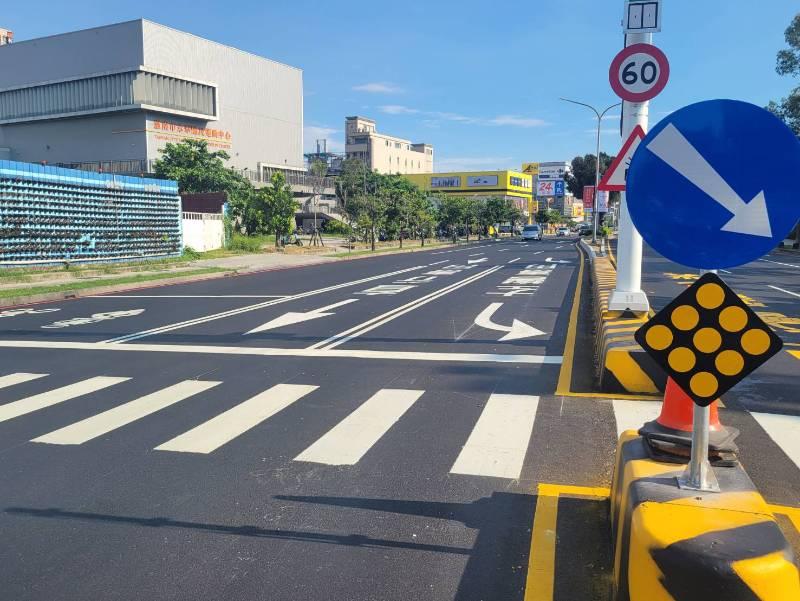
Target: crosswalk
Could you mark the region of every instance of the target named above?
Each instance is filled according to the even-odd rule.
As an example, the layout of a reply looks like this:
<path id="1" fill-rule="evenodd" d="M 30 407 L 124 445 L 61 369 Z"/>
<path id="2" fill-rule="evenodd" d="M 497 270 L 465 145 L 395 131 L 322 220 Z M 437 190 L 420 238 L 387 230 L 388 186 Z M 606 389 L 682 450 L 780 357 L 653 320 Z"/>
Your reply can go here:
<path id="1" fill-rule="evenodd" d="M 542 403 L 559 401 L 532 395 L 488 393 L 483 400 L 481 409 L 458 448 L 448 450 L 455 459 L 448 472 L 453 475 L 517 480 L 521 477 L 538 435 L 569 436 L 570 423 L 557 425 L 561 430 L 553 434 L 553 423 L 543 424 L 537 431 L 537 419 L 551 419 L 548 411 L 541 412 Z M 297 449 L 303 449 L 292 461 L 329 466 L 355 466 L 394 429 L 403 427 L 403 419 L 417 404 L 437 402 L 437 391 L 399 388 L 381 388 L 370 394 L 352 392 L 358 405 L 336 423 L 328 424 L 322 433 L 296 426 Z M 155 446 L 156 453 L 208 455 L 235 443 L 237 439 L 293 405 L 302 405 L 308 398 L 316 408 L 325 394 L 324 385 L 279 383 L 271 386 L 247 399 L 230 399 L 237 403 L 200 424 L 195 421 L 187 430 Z M 190 415 L 193 401 L 221 385 L 222 380 L 183 380 L 136 398 L 128 399 L 112 394 L 114 405 L 91 416 L 36 435 L 29 441 L 37 445 L 64 446 L 84 445 L 102 437 L 113 437 L 116 432 L 176 405 Z M 110 389 L 133 378 L 128 377 L 98 376 L 47 389 L 48 374 L 36 373 L 0 373 L 0 390 L 24 384 L 27 389 L 41 387 L 42 391 L 27 397 L 3 403 L 0 396 L 0 424 Z M 769 436 L 778 452 L 785 454 L 800 470 L 800 416 L 752 412 L 752 427 L 759 428 Z M 609 418 L 614 420 L 617 435 L 625 430 L 635 429 L 658 416 L 661 404 L 657 401 L 614 400 L 607 404 Z M 448 428 L 447 420 L 440 427 Z"/>

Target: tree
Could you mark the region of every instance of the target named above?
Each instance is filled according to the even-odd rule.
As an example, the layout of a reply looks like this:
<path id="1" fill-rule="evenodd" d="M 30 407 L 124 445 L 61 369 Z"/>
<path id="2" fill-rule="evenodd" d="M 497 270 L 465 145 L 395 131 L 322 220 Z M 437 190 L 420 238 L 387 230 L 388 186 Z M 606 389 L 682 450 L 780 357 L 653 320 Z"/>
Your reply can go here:
<path id="1" fill-rule="evenodd" d="M 357 159 L 351 158 L 343 160 L 340 175 L 335 178 L 335 186 L 336 194 L 341 203 L 343 213 L 351 230 L 353 227 L 353 222 L 357 221 L 357 212 L 353 210 L 356 206 L 350 206 L 349 201 L 355 200 L 362 188 L 362 183 L 365 178 L 365 166 L 363 162 Z"/>
<path id="2" fill-rule="evenodd" d="M 167 143 L 164 149 L 159 150 L 163 156 L 155 161 L 154 170 L 157 177 L 177 181 L 181 193 L 225 192 L 233 215 L 248 234 L 256 233 L 263 225 L 263 216 L 259 214 L 255 202 L 255 192 L 251 183 L 243 175 L 224 165 L 230 156 L 224 151 L 209 152 L 206 140 L 198 140 L 186 139 L 178 143 Z"/>
<path id="3" fill-rule="evenodd" d="M 505 205 L 503 197 L 488 197 L 480 208 L 479 217 L 480 224 L 485 230 L 488 236 L 489 228 L 505 220 Z"/>
<path id="4" fill-rule="evenodd" d="M 291 188 L 286 182 L 284 174 L 279 171 L 273 174 L 270 187 L 265 187 L 258 191 L 257 196 L 261 204 L 261 208 L 264 216 L 264 228 L 275 235 L 275 247 L 279 247 L 282 236 L 291 232 L 293 228 L 294 215 L 298 205 L 292 194 Z"/>
<path id="5" fill-rule="evenodd" d="M 314 231 L 312 234 L 311 241 L 313 245 L 324 245 L 320 234 L 317 221 L 318 203 L 319 198 L 324 188 L 324 183 L 328 170 L 328 166 L 326 162 L 321 160 L 314 160 L 309 167 L 309 171 L 311 175 L 312 183 L 314 218 Z"/>
<path id="6" fill-rule="evenodd" d="M 593 186 L 595 182 L 597 164 L 595 154 L 588 154 L 582 157 L 577 155 L 571 162 L 572 170 L 566 176 L 566 185 L 570 193 L 579 198 L 582 197 L 584 186 Z M 600 152 L 600 175 L 602 176 L 615 158 L 605 153 Z"/>
<path id="7" fill-rule="evenodd" d="M 778 51 L 776 71 L 780 75 L 788 75 L 796 78 L 800 76 L 800 13 L 794 17 L 789 27 L 785 31 L 785 39 L 789 48 Z M 781 99 L 780 103 L 770 102 L 767 108 L 786 123 L 796 134 L 800 137 L 800 87 L 795 87 L 786 98 Z"/>
<path id="8" fill-rule="evenodd" d="M 439 200 L 437 214 L 440 225 L 452 238 L 454 243 L 457 241 L 458 231 L 458 227 L 463 221 L 463 210 L 464 208 L 463 197 L 450 195 L 442 195 Z"/>

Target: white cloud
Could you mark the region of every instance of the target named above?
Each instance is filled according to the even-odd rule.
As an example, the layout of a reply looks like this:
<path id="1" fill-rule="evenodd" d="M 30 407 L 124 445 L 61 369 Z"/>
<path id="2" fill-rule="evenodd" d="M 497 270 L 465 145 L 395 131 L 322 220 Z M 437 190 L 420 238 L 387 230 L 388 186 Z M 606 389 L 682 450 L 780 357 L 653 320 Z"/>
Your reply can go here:
<path id="1" fill-rule="evenodd" d="M 508 126 L 528 128 L 548 125 L 545 121 L 535 118 L 522 117 L 517 115 L 502 115 L 489 119 L 468 116 L 457 113 L 444 111 L 430 111 L 413 108 L 402 105 L 383 105 L 378 108 L 382 113 L 394 115 L 419 115 L 427 118 L 422 122 L 429 126 L 439 121 L 447 121 L 465 124 L 472 124 L 496 126 Z"/>
<path id="2" fill-rule="evenodd" d="M 602 120 L 617 120 L 617 122 L 620 118 L 620 114 L 607 114 L 602 117 Z M 590 118 L 594 121 L 596 121 L 596 117 L 594 117 Z"/>
<path id="3" fill-rule="evenodd" d="M 522 117 L 514 115 L 500 115 L 489 120 L 489 124 L 500 126 L 512 126 L 529 128 L 530 127 L 537 127 L 546 125 L 546 122 L 540 119 Z"/>
<path id="4" fill-rule="evenodd" d="M 371 82 L 354 86 L 353 85 L 353 90 L 362 92 L 384 94 L 402 93 L 404 90 L 398 86 L 385 82 Z"/>
<path id="5" fill-rule="evenodd" d="M 416 114 L 421 112 L 416 109 L 414 109 L 400 105 L 384 105 L 379 107 L 379 110 L 384 113 L 389 114 L 395 115 L 402 114 Z"/>
<path id="6" fill-rule="evenodd" d="M 303 133 L 303 144 L 304 152 L 316 152 L 316 140 L 327 139 L 327 152 L 344 152 L 344 141 L 335 134 L 339 134 L 340 130 L 332 128 L 317 126 L 305 126 Z"/>
<path id="7" fill-rule="evenodd" d="M 439 172 L 456 171 L 487 170 L 514 168 L 518 168 L 520 165 L 512 165 L 512 157 L 455 157 L 441 158 L 435 157 L 435 171 Z"/>

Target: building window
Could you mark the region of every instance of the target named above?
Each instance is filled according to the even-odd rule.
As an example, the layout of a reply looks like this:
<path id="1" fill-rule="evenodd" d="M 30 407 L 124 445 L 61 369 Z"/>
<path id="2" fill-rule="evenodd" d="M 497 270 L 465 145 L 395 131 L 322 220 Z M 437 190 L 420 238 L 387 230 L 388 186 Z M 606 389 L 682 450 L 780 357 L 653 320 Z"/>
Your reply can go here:
<path id="1" fill-rule="evenodd" d="M 215 87 L 144 71 L 129 72 L 35 86 L 0 92 L 0 121 L 19 120 L 57 115 L 113 109 L 145 104 L 163 108 L 209 116 L 216 116 Z"/>

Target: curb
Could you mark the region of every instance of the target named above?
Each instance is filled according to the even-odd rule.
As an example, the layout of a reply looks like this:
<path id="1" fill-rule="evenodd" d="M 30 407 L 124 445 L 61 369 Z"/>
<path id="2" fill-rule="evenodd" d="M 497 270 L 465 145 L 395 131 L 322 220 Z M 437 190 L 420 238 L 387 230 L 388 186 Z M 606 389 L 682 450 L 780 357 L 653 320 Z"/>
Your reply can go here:
<path id="1" fill-rule="evenodd" d="M 634 332 L 649 319 L 649 315 L 637 315 L 630 312 L 608 311 L 608 298 L 616 283 L 616 271 L 608 256 L 596 256 L 590 246 L 581 240 L 582 246 L 590 252 L 595 341 L 595 376 L 601 391 L 612 393 L 639 394 L 657 394 L 665 389 L 666 377 L 663 371 L 645 352 L 633 338 Z"/>
<path id="2" fill-rule="evenodd" d="M 785 601 L 800 599 L 800 581 L 792 550 L 765 501 L 741 466 L 713 468 L 722 490 L 718 494 L 679 489 L 675 478 L 683 472 L 683 465 L 656 462 L 649 458 L 646 442 L 634 430 L 628 430 L 620 436 L 611 494 L 611 520 L 614 549 L 613 594 L 614 601 L 651 601 L 655 599 L 671 599 L 681 601 L 720 599 L 727 601 Z"/>
<path id="3" fill-rule="evenodd" d="M 348 261 L 381 257 L 396 254 L 431 251 L 452 246 L 466 246 L 487 240 L 477 240 L 459 245 L 439 245 L 432 247 L 416 247 L 400 249 L 380 253 L 338 257 L 334 256 L 327 256 L 323 259 L 298 265 L 281 265 L 245 271 L 239 271 L 235 269 L 213 273 L 193 276 L 177 276 L 173 278 L 166 278 L 138 283 L 101 286 L 83 289 L 3 298 L 0 301 L 0 309 L 5 309 L 30 305 L 67 300 L 74 300 L 82 297 L 150 289 L 165 286 L 211 280 L 227 277 L 237 277 L 253 275 L 269 272 L 309 267 L 332 263 L 339 261 Z"/>

